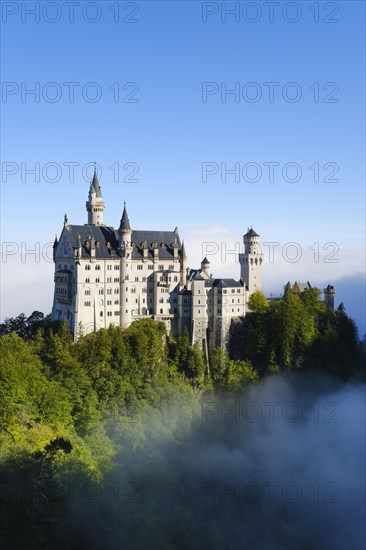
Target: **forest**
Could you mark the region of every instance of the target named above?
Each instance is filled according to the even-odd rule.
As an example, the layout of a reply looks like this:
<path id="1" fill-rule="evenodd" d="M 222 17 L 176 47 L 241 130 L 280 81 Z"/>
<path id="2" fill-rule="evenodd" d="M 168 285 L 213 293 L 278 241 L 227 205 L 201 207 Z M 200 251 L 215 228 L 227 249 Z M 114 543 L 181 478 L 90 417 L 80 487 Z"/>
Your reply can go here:
<path id="1" fill-rule="evenodd" d="M 245 537 L 245 548 L 309 548 L 315 545 L 307 528 L 288 533 L 288 524 L 294 511 L 289 502 L 277 502 L 277 510 L 282 519 L 278 523 L 275 512 L 270 518 L 263 499 L 253 505 L 245 501 L 239 515 L 222 505 L 221 492 L 217 492 L 218 499 L 205 507 L 201 484 L 216 478 L 222 469 L 213 457 L 223 456 L 231 465 L 225 483 L 234 482 L 231 474 L 239 468 L 244 479 L 253 479 L 254 466 L 241 469 L 230 452 L 239 446 L 244 457 L 257 448 L 260 458 L 252 460 L 260 465 L 263 455 L 257 444 L 257 432 L 268 427 L 219 422 L 216 416 L 203 423 L 203 407 L 257 397 L 290 391 L 303 403 L 305 413 L 310 411 L 309 397 L 320 400 L 331 391 L 343 396 L 344 388 L 362 389 L 365 381 L 365 349 L 358 337 L 356 326 L 342 305 L 335 311 L 324 306 L 318 289 L 310 288 L 296 296 L 287 285 L 282 299 L 269 301 L 259 292 L 252 294 L 249 305 L 251 312 L 232 327 L 227 350 L 216 349 L 208 362 L 198 345 L 191 345 L 188 333 L 176 338 L 166 333 L 165 325 L 149 319 L 135 321 L 127 330 L 112 326 L 73 340 L 66 323 L 54 323 L 40 312 L 6 319 L 0 326 L 0 547 L 7 549 L 111 549 L 238 548 L 238 541 Z M 343 548 L 342 531 L 334 541 L 333 548 Z M 264 463 L 257 472 L 257 479 L 263 479 Z M 327 535 L 319 528 L 317 542 Z M 242 441 L 246 441 L 251 451 L 241 449 Z M 358 548 L 356 536 L 352 548 Z"/>

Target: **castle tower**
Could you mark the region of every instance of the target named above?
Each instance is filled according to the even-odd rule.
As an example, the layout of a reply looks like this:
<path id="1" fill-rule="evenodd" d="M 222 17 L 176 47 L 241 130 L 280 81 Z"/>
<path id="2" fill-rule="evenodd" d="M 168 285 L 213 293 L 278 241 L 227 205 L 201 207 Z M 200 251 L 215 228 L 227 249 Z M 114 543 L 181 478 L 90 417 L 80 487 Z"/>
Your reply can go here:
<path id="1" fill-rule="evenodd" d="M 100 186 L 95 167 L 93 178 L 90 187 L 88 199 L 86 203 L 86 207 L 88 214 L 88 224 L 93 225 L 103 225 L 103 215 L 105 204 L 103 200 Z"/>
<path id="2" fill-rule="evenodd" d="M 334 304 L 335 288 L 329 284 L 328 285 L 324 290 L 323 288 L 324 298 L 324 302 L 327 307 L 331 309 L 334 309 Z"/>
<path id="3" fill-rule="evenodd" d="M 208 277 L 209 277 L 209 273 L 210 265 L 211 265 L 206 256 L 202 261 L 201 264 L 201 269 L 202 269 L 204 274 Z"/>
<path id="4" fill-rule="evenodd" d="M 131 305 L 128 301 L 129 297 L 129 293 L 127 289 L 130 283 L 132 245 L 131 243 L 132 233 L 126 207 L 126 201 L 124 204 L 124 208 L 118 231 L 119 238 L 120 262 L 120 326 L 127 327 L 131 324 Z"/>
<path id="5" fill-rule="evenodd" d="M 239 260 L 241 267 L 241 279 L 248 291 L 249 295 L 257 290 L 261 290 L 261 269 L 263 261 L 263 255 L 260 248 L 260 237 L 251 227 L 243 237 L 244 247 L 244 253 L 239 255 Z"/>

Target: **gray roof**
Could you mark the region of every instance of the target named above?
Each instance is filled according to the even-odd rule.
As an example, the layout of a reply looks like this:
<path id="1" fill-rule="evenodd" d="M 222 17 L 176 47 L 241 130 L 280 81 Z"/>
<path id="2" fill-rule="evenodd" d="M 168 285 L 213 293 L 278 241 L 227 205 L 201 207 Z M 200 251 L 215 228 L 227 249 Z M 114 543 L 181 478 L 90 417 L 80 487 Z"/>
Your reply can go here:
<path id="1" fill-rule="evenodd" d="M 201 264 L 204 265 L 210 265 L 210 263 L 208 259 L 207 258 L 206 256 L 202 261 Z"/>
<path id="2" fill-rule="evenodd" d="M 244 236 L 253 237 L 259 237 L 259 236 L 251 227 Z"/>
<path id="3" fill-rule="evenodd" d="M 112 227 L 84 224 L 86 225 L 69 225 L 65 227 L 71 242 L 74 247 L 78 247 L 78 235 L 80 235 L 80 240 L 82 247 L 81 257 L 84 259 L 90 258 L 90 250 L 86 245 L 87 241 L 94 239 L 96 243 L 100 243 L 96 247 L 96 258 L 105 259 L 113 257 L 112 251 L 115 251 L 115 255 L 119 256 L 118 238 L 118 231 Z M 181 242 L 178 234 L 173 231 L 152 231 L 138 230 L 132 232 L 131 242 L 135 243 L 132 254 L 132 259 L 143 258 L 143 248 L 141 245 L 146 242 L 148 246 L 148 258 L 153 260 L 154 254 L 151 244 L 156 243 L 159 250 L 159 259 L 174 259 L 174 250 L 173 245 L 176 239 L 178 247 L 178 256 L 182 259 L 182 251 Z"/>
<path id="4" fill-rule="evenodd" d="M 90 186 L 90 193 L 95 192 L 97 197 L 100 198 L 102 198 L 101 189 L 97 175 L 96 170 L 95 168 L 94 172 L 93 179 Z"/>
<path id="5" fill-rule="evenodd" d="M 243 283 L 240 281 L 235 281 L 234 279 L 226 278 L 224 279 L 215 279 L 213 285 L 215 287 L 221 288 L 226 287 L 243 287 Z"/>
<path id="6" fill-rule="evenodd" d="M 129 220 L 126 207 L 126 204 L 124 204 L 124 208 L 122 216 L 120 223 L 120 229 L 123 230 L 130 231 L 131 229 Z"/>

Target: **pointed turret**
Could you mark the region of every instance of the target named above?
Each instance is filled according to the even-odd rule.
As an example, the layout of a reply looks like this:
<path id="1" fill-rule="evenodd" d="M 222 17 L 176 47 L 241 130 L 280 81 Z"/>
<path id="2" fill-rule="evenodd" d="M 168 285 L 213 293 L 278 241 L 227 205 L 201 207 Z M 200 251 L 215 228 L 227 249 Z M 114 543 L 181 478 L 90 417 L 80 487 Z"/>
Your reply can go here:
<path id="1" fill-rule="evenodd" d="M 86 204 L 86 208 L 88 213 L 88 224 L 93 225 L 103 225 L 103 214 L 105 206 L 102 196 L 101 189 L 98 178 L 96 168 L 95 166 L 93 178 L 90 185 L 88 200 Z"/>
<path id="2" fill-rule="evenodd" d="M 120 248 L 125 248 L 130 246 L 131 242 L 132 232 L 128 216 L 126 205 L 126 201 L 124 201 L 124 207 L 118 231 L 119 237 L 119 244 Z"/>
<path id="3" fill-rule="evenodd" d="M 97 174 L 96 167 L 94 169 L 94 173 L 90 188 L 90 192 L 91 194 L 92 190 L 96 193 L 96 197 L 98 198 L 102 198 L 101 188 L 99 182 Z"/>
<path id="4" fill-rule="evenodd" d="M 124 208 L 122 216 L 120 223 L 119 230 L 121 232 L 127 231 L 131 231 L 131 229 L 129 220 L 126 207 L 126 202 L 124 202 Z"/>

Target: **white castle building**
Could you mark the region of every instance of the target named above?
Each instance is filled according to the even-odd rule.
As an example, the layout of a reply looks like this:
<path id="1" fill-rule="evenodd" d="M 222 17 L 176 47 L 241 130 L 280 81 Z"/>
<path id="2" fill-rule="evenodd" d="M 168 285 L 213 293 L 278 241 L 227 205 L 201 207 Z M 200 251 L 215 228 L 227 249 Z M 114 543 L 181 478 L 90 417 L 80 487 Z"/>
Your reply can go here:
<path id="1" fill-rule="evenodd" d="M 86 207 L 88 214 L 88 223 L 83 225 L 70 225 L 65 215 L 64 226 L 59 239 L 55 239 L 53 253 L 55 268 L 55 285 L 52 320 L 67 320 L 75 338 L 81 333 L 86 333 L 113 325 L 127 327 L 135 320 L 149 317 L 156 320 L 165 322 L 169 331 L 176 335 L 188 330 L 193 344 L 198 341 L 206 352 L 226 343 L 231 323 L 246 315 L 248 298 L 253 291 L 261 289 L 261 269 L 263 258 L 259 244 L 259 235 L 251 228 L 244 236 L 244 253 L 240 254 L 240 280 L 213 278 L 210 272 L 210 264 L 206 257 L 202 262 L 200 269 L 189 269 L 184 244 L 181 240 L 177 228 L 171 231 L 132 230 L 125 205 L 118 230 L 103 223 L 104 203 L 96 171 L 91 183 Z"/>

